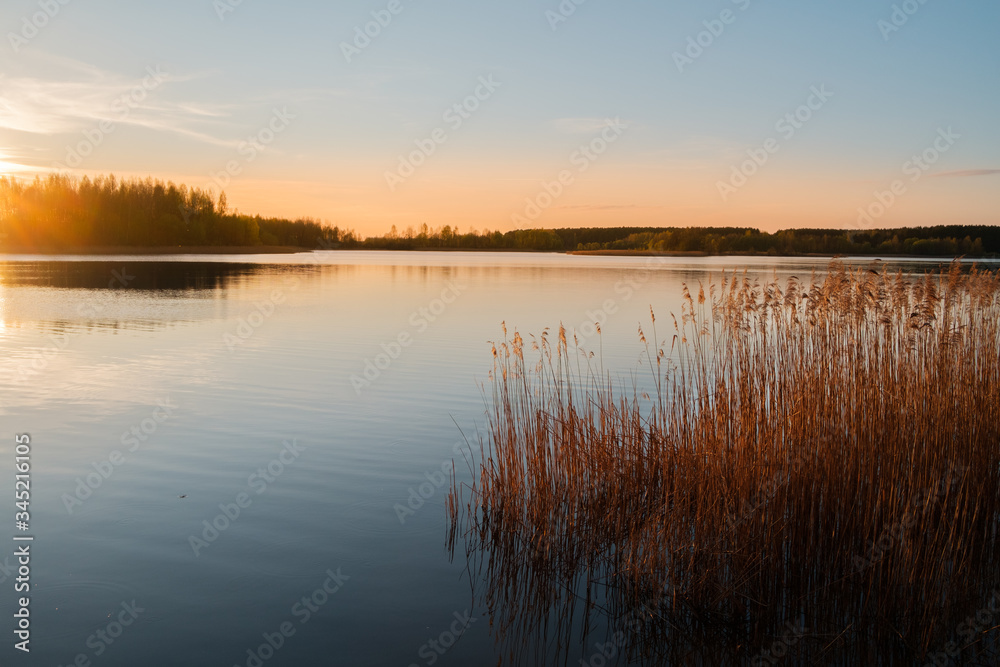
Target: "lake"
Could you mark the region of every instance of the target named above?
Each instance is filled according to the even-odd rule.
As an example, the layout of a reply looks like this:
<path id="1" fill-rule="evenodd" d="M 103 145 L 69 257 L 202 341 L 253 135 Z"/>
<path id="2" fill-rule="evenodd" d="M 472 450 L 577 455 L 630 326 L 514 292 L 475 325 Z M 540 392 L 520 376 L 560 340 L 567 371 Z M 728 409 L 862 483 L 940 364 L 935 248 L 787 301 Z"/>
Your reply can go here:
<path id="1" fill-rule="evenodd" d="M 765 278 L 823 272 L 825 258 L 643 258 L 501 253 L 320 252 L 300 255 L 135 257 L 0 257 L 0 413 L 5 461 L 14 461 L 15 434 L 30 434 L 31 657 L 3 644 L 6 664 L 57 665 L 496 665 L 499 655 L 488 612 L 474 598 L 462 548 L 449 558 L 445 503 L 454 459 L 458 481 L 472 477 L 461 453 L 466 438 L 479 448 L 493 341 L 503 339 L 502 322 L 526 336 L 565 324 L 608 370 L 628 378 L 641 360 L 638 326 L 649 332 L 651 305 L 665 338 L 671 311 L 680 312 L 681 288 L 737 268 Z M 0 556 L 3 612 L 11 619 L 17 560 L 12 546 Z M 578 645 L 568 648 L 568 664 L 580 664 L 594 649 Z M 942 261 L 899 260 L 904 271 L 934 268 Z M 13 491 L 13 475 L 4 473 L 4 488 Z"/>

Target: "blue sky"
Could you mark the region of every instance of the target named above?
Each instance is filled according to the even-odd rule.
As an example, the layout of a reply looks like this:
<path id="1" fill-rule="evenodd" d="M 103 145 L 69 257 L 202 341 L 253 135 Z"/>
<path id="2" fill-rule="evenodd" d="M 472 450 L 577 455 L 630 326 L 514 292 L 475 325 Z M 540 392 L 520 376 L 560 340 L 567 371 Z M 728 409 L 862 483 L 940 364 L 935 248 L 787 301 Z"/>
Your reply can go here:
<path id="1" fill-rule="evenodd" d="M 247 212 L 317 217 L 373 234 L 395 225 L 439 224 L 509 229 L 522 211 L 613 118 L 629 128 L 534 219 L 532 226 L 733 224 L 773 228 L 795 226 L 850 227 L 877 193 L 902 177 L 903 162 L 932 146 L 939 129 L 949 128 L 960 137 L 896 203 L 878 219 L 879 226 L 946 223 L 997 224 L 1000 183 L 1000 113 L 1000 4 L 986 0 L 796 2 L 752 0 L 674 3 L 586 1 L 552 28 L 560 2 L 459 3 L 398 0 L 391 22 L 347 63 L 341 47 L 391 2 L 293 2 L 186 0 L 169 3 L 130 3 L 107 0 L 53 0 L 43 26 L 29 39 L 17 39 L 47 2 L 8 0 L 0 11 L 0 167 L 20 177 L 55 169 L 81 141 L 93 144 L 73 174 L 150 175 L 217 190 L 224 180 L 230 203 Z M 752 151 L 777 134 L 774 123 L 805 104 L 813 86 L 825 86 L 831 97 L 729 196 L 719 193 Z M 447 138 L 394 190 L 385 177 L 437 128 L 446 128 Z M 473 94 L 482 76 L 500 84 L 455 130 L 444 123 L 443 112 Z M 249 161 L 245 142 L 266 128 L 277 111 L 292 119 Z M 679 72 L 675 59 L 699 33 L 706 47 Z M 891 21 L 895 6 L 916 11 L 890 34 L 879 21 Z M 164 73 L 138 100 L 129 94 L 152 70 Z M 234 160 L 240 173 L 215 179 Z M 95 141 L 102 119 L 115 125 Z"/>

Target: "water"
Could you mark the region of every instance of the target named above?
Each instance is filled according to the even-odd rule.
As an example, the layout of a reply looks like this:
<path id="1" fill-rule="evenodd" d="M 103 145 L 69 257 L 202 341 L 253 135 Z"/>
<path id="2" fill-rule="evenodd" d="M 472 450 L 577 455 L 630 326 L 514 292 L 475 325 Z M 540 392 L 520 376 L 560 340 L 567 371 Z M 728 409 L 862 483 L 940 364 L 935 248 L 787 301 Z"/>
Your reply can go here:
<path id="1" fill-rule="evenodd" d="M 501 321 L 527 335 L 565 323 L 609 370 L 629 374 L 641 359 L 637 327 L 650 331 L 650 305 L 658 312 L 657 337 L 666 338 L 670 311 L 679 312 L 682 281 L 694 285 L 726 269 L 746 267 L 765 278 L 822 272 L 827 259 L 737 258 L 626 258 L 500 253 L 334 253 L 281 256 L 0 258 L 0 411 L 5 497 L 13 490 L 14 434 L 31 436 L 30 532 L 16 532 L 12 515 L 3 523 L 8 545 L 0 554 L 1 609 L 8 619 L 16 610 L 13 534 L 31 534 L 30 656 L 14 650 L 11 633 L 3 644 L 4 664 L 57 665 L 442 665 L 497 664 L 488 611 L 476 605 L 461 549 L 452 563 L 446 550 L 445 475 L 466 437 L 475 442 L 485 414 L 481 383 L 487 382 L 492 359 L 489 342 L 502 339 Z M 571 647 L 569 664 L 594 654 L 593 648 Z M 917 270 L 939 264 L 908 259 L 899 266 Z M 458 480 L 470 477 L 459 453 Z M 603 322 L 600 337 L 589 325 Z"/>

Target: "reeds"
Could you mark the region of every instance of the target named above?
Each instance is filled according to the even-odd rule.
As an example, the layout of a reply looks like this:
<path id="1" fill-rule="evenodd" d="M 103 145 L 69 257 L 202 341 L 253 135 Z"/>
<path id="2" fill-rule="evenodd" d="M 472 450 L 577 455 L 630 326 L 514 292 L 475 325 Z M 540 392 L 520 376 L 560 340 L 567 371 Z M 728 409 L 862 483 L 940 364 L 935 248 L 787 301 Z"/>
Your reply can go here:
<path id="1" fill-rule="evenodd" d="M 528 344 L 517 331 L 496 345 L 482 458 L 473 487 L 454 487 L 448 504 L 453 547 L 458 527 L 474 560 L 501 638 L 520 646 L 526 633 L 579 632 L 592 626 L 591 611 L 602 610 L 611 629 L 623 632 L 618 654 L 653 660 L 748 661 L 779 639 L 787 623 L 806 627 L 787 649 L 790 664 L 838 663 L 909 664 L 952 641 L 996 651 L 996 645 L 955 635 L 964 615 L 981 607 L 1000 578 L 996 553 L 1000 520 L 1000 280 L 995 273 L 974 268 L 965 272 L 958 266 L 920 277 L 833 265 L 822 277 L 760 283 L 744 274 L 729 275 L 693 296 L 685 285 L 683 310 L 659 341 L 656 320 L 638 334 L 649 359 L 648 377 L 625 387 L 594 366 L 562 329 Z M 584 614 L 579 625 L 557 611 L 565 605 Z"/>

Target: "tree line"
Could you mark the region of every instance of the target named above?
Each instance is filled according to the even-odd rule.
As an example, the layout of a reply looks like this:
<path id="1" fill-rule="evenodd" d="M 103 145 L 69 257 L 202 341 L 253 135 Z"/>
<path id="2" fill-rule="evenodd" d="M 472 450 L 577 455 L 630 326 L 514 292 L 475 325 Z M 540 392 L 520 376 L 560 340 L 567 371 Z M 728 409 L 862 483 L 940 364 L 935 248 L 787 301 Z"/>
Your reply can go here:
<path id="1" fill-rule="evenodd" d="M 719 254 L 820 255 L 853 254 L 994 257 L 1000 255 L 1000 227 L 954 225 L 911 228 L 850 230 L 832 229 L 790 229 L 771 233 L 752 228 L 728 227 L 649 227 L 522 229 L 505 232 L 468 230 L 464 232 L 447 225 L 435 229 L 426 224 L 400 232 L 394 225 L 387 234 L 360 239 L 355 232 L 308 219 L 263 218 L 229 211 L 224 192 L 216 199 L 206 190 L 150 179 L 117 179 L 114 175 L 79 179 L 54 174 L 28 182 L 0 176 L 0 246 L 17 250 L 66 250 L 90 247 L 221 246 L 292 246 L 300 248 L 395 250 L 447 249 L 459 250 L 672 252 L 715 255 Z"/>
<path id="2" fill-rule="evenodd" d="M 63 175 L 54 174 L 28 183 L 8 177 L 0 177 L 0 243 L 7 248 L 20 249 L 64 250 L 91 247 L 222 246 L 291 246 L 307 248 L 335 247 L 355 244 L 358 237 L 351 231 L 328 226 L 312 219 L 294 220 L 247 215 L 229 211 L 224 192 L 216 200 L 208 191 L 151 179 L 117 179 L 114 175 L 76 180 Z"/>
<path id="3" fill-rule="evenodd" d="M 509 231 L 461 232 L 448 226 L 436 229 L 423 225 L 418 229 L 408 229 L 401 234 L 394 228 L 386 235 L 366 238 L 359 246 L 366 248 L 407 250 L 426 249 L 572 251 L 672 252 L 710 255 L 731 254 L 805 255 L 863 254 L 988 257 L 1000 255 L 1000 227 L 956 225 L 910 228 L 854 230 L 830 229 L 790 229 L 771 233 L 752 228 L 725 227 L 643 228 L 639 227 L 535 229 Z"/>

